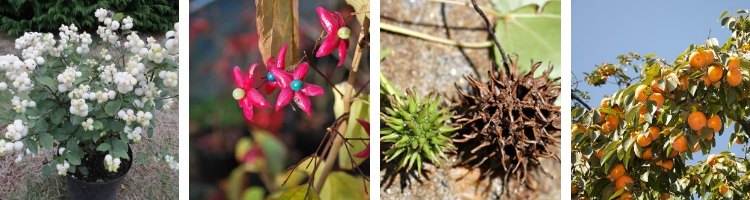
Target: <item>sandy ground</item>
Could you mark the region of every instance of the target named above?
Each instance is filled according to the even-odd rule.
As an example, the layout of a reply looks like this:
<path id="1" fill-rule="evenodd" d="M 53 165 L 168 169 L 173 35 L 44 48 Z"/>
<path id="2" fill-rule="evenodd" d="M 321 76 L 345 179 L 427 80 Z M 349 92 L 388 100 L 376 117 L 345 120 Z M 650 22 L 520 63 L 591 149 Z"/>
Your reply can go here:
<path id="1" fill-rule="evenodd" d="M 449 96 L 455 94 L 454 82 L 462 86 L 468 83 L 461 77 L 474 74 L 474 67 L 483 75 L 491 68 L 491 52 L 486 49 L 462 49 L 452 46 L 437 44 L 386 32 L 381 32 L 381 48 L 389 50 L 390 54 L 381 64 L 381 73 L 400 89 L 413 88 L 423 94 L 433 89 Z M 435 36 L 468 42 L 480 42 L 488 39 L 481 17 L 470 7 L 443 4 L 421 0 L 382 0 L 381 5 L 381 22 L 399 26 Z M 488 182 L 477 184 L 479 176 L 477 171 L 460 168 L 426 166 L 426 170 L 431 174 L 420 183 L 414 181 L 403 189 L 397 180 L 389 188 L 381 188 L 381 199 L 497 199 L 501 186 L 500 180 L 494 180 L 490 193 L 483 193 Z M 537 192 L 519 190 L 507 199 L 529 198 L 534 199 L 560 199 L 560 163 L 551 159 L 543 159 L 543 167 L 549 175 L 541 173 L 535 175 Z M 488 1 L 478 1 L 483 5 L 490 6 Z M 518 183 L 509 183 L 512 191 Z M 449 167 L 456 160 L 452 160 L 448 163 Z"/>
<path id="2" fill-rule="evenodd" d="M 144 138 L 139 144 L 130 145 L 134 152 L 135 162 L 126 176 L 121 186 L 121 190 L 118 194 L 118 199 L 178 199 L 178 171 L 170 168 L 161 158 L 157 157 L 164 150 L 172 155 L 176 154 L 178 147 L 178 101 L 175 100 L 171 109 L 156 112 L 155 115 L 157 119 L 154 125 L 154 137 L 149 139 Z M 42 166 L 49 161 L 54 150 L 43 150 L 35 157 L 26 157 L 19 163 L 14 162 L 16 156 L 8 156 L 0 157 L 0 199 L 67 199 L 67 187 L 64 177 L 55 175 L 46 176 L 42 175 Z M 0 55 L 19 52 L 14 48 L 14 40 L 0 33 Z"/>

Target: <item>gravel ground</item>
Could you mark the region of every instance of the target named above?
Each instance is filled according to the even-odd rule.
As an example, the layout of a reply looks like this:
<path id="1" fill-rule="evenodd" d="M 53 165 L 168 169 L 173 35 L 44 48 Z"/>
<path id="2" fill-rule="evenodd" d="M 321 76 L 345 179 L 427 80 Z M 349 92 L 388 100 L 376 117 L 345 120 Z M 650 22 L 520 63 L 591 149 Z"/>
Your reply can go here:
<path id="1" fill-rule="evenodd" d="M 126 176 L 116 199 L 178 199 L 178 171 L 172 169 L 161 159 L 156 156 L 164 150 L 172 155 L 178 151 L 178 101 L 175 100 L 171 109 L 155 112 L 156 120 L 154 127 L 154 137 L 150 139 L 144 139 L 140 144 L 130 145 L 134 152 L 135 162 Z M 0 199 L 67 199 L 67 187 L 64 177 L 55 175 L 43 176 L 42 171 L 43 164 L 48 163 L 54 150 L 43 150 L 35 157 L 26 157 L 19 163 L 14 162 L 15 156 L 8 156 L 0 157 Z M 14 48 L 14 40 L 0 33 L 0 55 L 19 52 Z"/>
<path id="2" fill-rule="evenodd" d="M 381 32 L 381 47 L 390 51 L 388 57 L 381 62 L 381 73 L 400 89 L 413 88 L 422 94 L 435 90 L 450 96 L 455 94 L 454 83 L 462 86 L 468 83 L 461 77 L 475 74 L 474 69 L 484 75 L 491 67 L 491 52 L 487 49 L 464 49 L 425 41 L 387 32 Z M 480 16 L 470 7 L 443 4 L 421 0 L 382 0 L 381 5 L 381 22 L 414 30 L 427 34 L 467 42 L 479 42 L 489 39 Z M 497 199 L 502 185 L 499 179 L 494 180 L 490 193 L 484 192 L 488 182 L 479 182 L 479 171 L 462 168 L 425 166 L 428 176 L 420 183 L 414 181 L 403 189 L 397 178 L 389 188 L 381 187 L 381 199 Z M 529 198 L 534 199 L 560 199 L 560 163 L 551 159 L 543 159 L 543 167 L 549 175 L 541 173 L 535 174 L 533 179 L 537 192 L 522 190 L 516 191 L 509 199 Z M 510 183 L 511 193 L 518 183 Z M 451 166 L 456 159 L 452 157 L 447 166 Z M 486 6 L 491 6 L 488 1 L 479 1 Z"/>

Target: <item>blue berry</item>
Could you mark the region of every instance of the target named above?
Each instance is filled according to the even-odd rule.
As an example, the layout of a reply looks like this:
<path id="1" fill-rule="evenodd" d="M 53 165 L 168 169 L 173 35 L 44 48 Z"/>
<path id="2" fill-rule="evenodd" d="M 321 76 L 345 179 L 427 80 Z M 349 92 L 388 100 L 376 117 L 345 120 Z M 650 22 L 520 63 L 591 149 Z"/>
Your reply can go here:
<path id="1" fill-rule="evenodd" d="M 296 79 L 291 82 L 290 86 L 293 91 L 297 91 L 301 90 L 303 86 L 303 82 L 299 80 Z"/>
<path id="2" fill-rule="evenodd" d="M 275 82 L 276 80 L 275 76 L 270 72 L 268 72 L 266 76 L 266 79 L 270 82 Z"/>

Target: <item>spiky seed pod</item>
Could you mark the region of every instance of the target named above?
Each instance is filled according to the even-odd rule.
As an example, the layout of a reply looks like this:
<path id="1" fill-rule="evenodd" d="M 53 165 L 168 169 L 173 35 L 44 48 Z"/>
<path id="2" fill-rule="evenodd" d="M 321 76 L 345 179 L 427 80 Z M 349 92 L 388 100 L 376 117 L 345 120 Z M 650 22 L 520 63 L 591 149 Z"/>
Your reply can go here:
<path id="1" fill-rule="evenodd" d="M 499 75 L 489 71 L 489 82 L 480 82 L 471 77 L 465 77 L 470 85 L 464 89 L 458 88 L 460 95 L 454 101 L 454 108 L 458 113 L 454 118 L 454 122 L 462 127 L 453 141 L 457 147 L 458 165 L 471 168 L 479 168 L 483 177 L 494 179 L 500 177 L 504 182 L 504 192 L 508 192 L 507 183 L 513 178 L 528 188 L 533 189 L 531 183 L 525 181 L 529 172 L 540 169 L 540 158 L 549 157 L 554 158 L 559 161 L 559 157 L 553 149 L 553 145 L 559 148 L 560 138 L 560 108 L 554 104 L 560 92 L 559 78 L 550 80 L 548 76 L 553 67 L 549 67 L 540 77 L 533 77 L 541 63 L 534 63 L 531 71 L 524 75 Z"/>
<path id="2" fill-rule="evenodd" d="M 445 152 L 456 150 L 451 141 L 450 133 L 458 129 L 445 123 L 452 117 L 451 109 L 447 108 L 439 109 L 442 100 L 441 96 L 434 93 L 431 93 L 422 99 L 411 90 L 407 90 L 407 96 L 390 95 L 381 113 L 381 121 L 385 124 L 381 130 L 381 145 L 385 151 L 383 155 L 386 163 L 396 166 L 398 171 L 404 168 L 410 170 L 415 166 L 420 175 L 423 166 L 422 162 L 429 162 L 440 166 L 447 157 Z"/>

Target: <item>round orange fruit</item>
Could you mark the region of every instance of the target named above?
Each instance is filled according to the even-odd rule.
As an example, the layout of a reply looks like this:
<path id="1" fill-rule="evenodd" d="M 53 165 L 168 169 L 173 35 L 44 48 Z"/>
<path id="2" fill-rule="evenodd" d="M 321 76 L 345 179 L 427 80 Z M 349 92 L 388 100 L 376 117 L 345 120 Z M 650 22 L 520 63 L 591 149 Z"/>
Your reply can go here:
<path id="1" fill-rule="evenodd" d="M 717 158 L 718 157 L 714 154 L 710 154 L 712 155 L 709 155 L 707 159 L 707 163 L 710 165 L 712 165 L 716 164 Z"/>
<path id="2" fill-rule="evenodd" d="M 730 86 L 735 87 L 741 84 L 742 80 L 742 75 L 740 71 L 729 71 L 727 74 L 727 82 Z"/>
<path id="3" fill-rule="evenodd" d="M 626 172 L 624 166 L 621 164 L 616 164 L 610 171 L 608 177 L 611 181 L 615 181 L 616 180 L 622 176 L 626 174 Z"/>
<path id="4" fill-rule="evenodd" d="M 703 67 L 706 65 L 705 59 L 704 61 L 705 58 L 700 51 L 700 50 L 692 52 L 689 56 L 689 65 L 694 68 L 698 68 Z"/>
<path id="5" fill-rule="evenodd" d="M 619 198 L 619 200 L 633 200 L 633 197 L 631 193 L 629 192 L 625 192 L 621 194 Z"/>
<path id="6" fill-rule="evenodd" d="M 637 139 L 637 144 L 642 147 L 646 147 L 647 146 L 652 142 L 648 135 L 638 134 Z"/>
<path id="7" fill-rule="evenodd" d="M 658 139 L 660 131 L 661 130 L 657 127 L 649 127 L 648 133 L 649 131 L 649 137 L 651 140 L 655 140 Z"/>
<path id="8" fill-rule="evenodd" d="M 706 118 L 705 114 L 699 111 L 695 111 L 690 114 L 688 118 L 688 122 L 689 126 L 692 130 L 699 131 L 705 127 L 706 125 Z"/>
<path id="9" fill-rule="evenodd" d="M 723 70 L 721 66 L 717 65 L 711 65 L 708 69 L 708 76 L 711 81 L 712 82 L 716 82 L 720 81 L 722 76 L 723 76 Z"/>
<path id="10" fill-rule="evenodd" d="M 652 148 L 648 148 L 645 150 L 644 151 L 641 157 L 641 158 L 645 160 L 649 160 L 653 158 L 653 152 Z"/>
<path id="11" fill-rule="evenodd" d="M 738 58 L 736 57 L 730 57 L 727 63 L 727 67 L 729 71 L 738 71 L 740 67 L 740 62 Z"/>
<path id="12" fill-rule="evenodd" d="M 718 132 L 721 130 L 722 126 L 722 122 L 718 115 L 713 114 L 707 121 L 707 126 L 712 129 L 715 131 L 713 132 Z"/>
<path id="13" fill-rule="evenodd" d="M 664 92 L 663 89 L 660 88 L 658 84 L 658 83 L 660 79 L 658 78 L 656 78 L 652 80 L 651 84 L 651 88 L 654 93 L 660 93 Z"/>
<path id="14" fill-rule="evenodd" d="M 687 146 L 687 142 L 684 136 L 682 135 L 681 135 L 677 137 L 672 144 L 673 149 L 678 152 L 681 153 L 686 152 L 688 147 Z"/>
<path id="15" fill-rule="evenodd" d="M 729 190 L 729 186 L 728 188 L 727 184 L 723 183 L 725 184 L 723 184 L 719 187 L 719 191 L 722 195 L 726 196 L 726 195 Z"/>
<path id="16" fill-rule="evenodd" d="M 618 191 L 619 190 L 625 188 L 626 186 L 634 183 L 634 180 L 630 177 L 626 175 L 624 175 L 620 177 L 615 181 L 615 185 Z"/>
<path id="17" fill-rule="evenodd" d="M 649 100 L 656 102 L 657 108 L 662 108 L 664 102 L 664 98 L 661 93 L 652 93 L 649 97 L 648 101 Z"/>
<path id="18" fill-rule="evenodd" d="M 701 52 L 704 58 L 703 60 L 704 62 L 704 66 L 712 64 L 714 61 L 714 51 L 712 50 L 705 50 Z"/>

